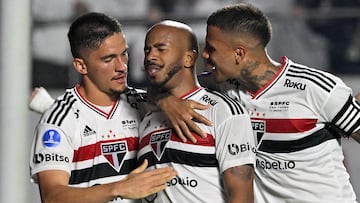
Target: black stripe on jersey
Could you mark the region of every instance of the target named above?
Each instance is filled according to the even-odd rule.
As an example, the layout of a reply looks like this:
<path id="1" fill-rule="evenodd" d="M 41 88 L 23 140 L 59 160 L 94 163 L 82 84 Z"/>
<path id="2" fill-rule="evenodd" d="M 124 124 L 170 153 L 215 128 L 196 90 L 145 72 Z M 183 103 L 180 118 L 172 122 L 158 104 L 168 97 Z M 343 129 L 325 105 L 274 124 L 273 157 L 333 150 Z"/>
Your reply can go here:
<path id="1" fill-rule="evenodd" d="M 227 103 L 232 113 L 232 115 L 244 114 L 245 111 L 241 104 L 239 102 L 232 98 L 227 95 L 219 93 L 220 92 L 210 90 L 210 89 L 205 88 L 206 91 L 216 95 L 226 102 Z"/>
<path id="2" fill-rule="evenodd" d="M 138 163 L 136 159 L 130 159 L 125 161 L 121 167 L 120 172 L 117 172 L 112 166 L 107 163 L 103 163 L 92 166 L 92 167 L 79 170 L 75 170 L 71 171 L 71 176 L 69 182 L 70 185 L 73 185 L 91 181 L 92 180 L 94 180 L 102 178 L 111 177 L 121 175 L 125 175 L 129 174 L 132 170 L 136 168 Z"/>
<path id="3" fill-rule="evenodd" d="M 331 92 L 330 91 L 336 84 L 336 82 L 332 79 L 328 77 L 324 74 L 319 71 L 303 67 L 293 65 L 292 64 L 288 70 L 288 72 L 292 72 L 291 73 L 287 73 L 286 76 L 293 77 L 301 78 L 306 79 L 314 83 L 323 89 L 327 92 Z"/>
<path id="4" fill-rule="evenodd" d="M 360 129 L 360 105 L 352 95 L 349 95 L 349 97 L 345 104 L 332 121 L 332 124 L 339 128 L 346 137 L 347 137 L 352 133 Z"/>
<path id="5" fill-rule="evenodd" d="M 139 158 L 140 163 L 142 163 L 146 158 L 149 162 L 149 166 L 152 166 L 156 164 L 169 163 L 171 162 L 174 163 L 182 164 L 190 166 L 201 167 L 217 167 L 219 166 L 215 154 L 204 154 L 189 152 L 173 149 L 166 148 L 162 156 L 160 162 L 157 158 L 153 152 L 151 151 L 143 155 Z"/>
<path id="6" fill-rule="evenodd" d="M 340 135 L 331 130 L 328 126 L 325 127 L 303 138 L 296 140 L 288 140 L 284 141 L 272 140 L 262 140 L 260 145 L 259 148 L 260 151 L 271 153 L 287 153 L 299 151 L 312 147 L 316 146 L 328 140 L 340 138 Z"/>
<path id="7" fill-rule="evenodd" d="M 50 115 L 46 122 L 51 124 L 60 126 L 63 120 L 68 113 L 71 108 L 71 107 L 76 100 L 72 94 L 69 93 L 71 92 L 66 92 L 62 100 L 57 100 L 56 102 L 56 106 L 52 111 L 50 114 Z M 59 120 L 59 116 L 61 116 L 60 118 Z"/>

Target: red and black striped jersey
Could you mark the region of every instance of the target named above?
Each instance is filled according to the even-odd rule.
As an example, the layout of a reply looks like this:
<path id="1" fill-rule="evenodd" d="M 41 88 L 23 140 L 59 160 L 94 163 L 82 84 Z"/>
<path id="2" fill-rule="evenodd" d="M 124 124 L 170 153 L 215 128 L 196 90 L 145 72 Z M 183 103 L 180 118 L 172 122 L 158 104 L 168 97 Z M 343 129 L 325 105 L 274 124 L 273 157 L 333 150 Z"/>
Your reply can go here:
<path id="1" fill-rule="evenodd" d="M 206 139 L 194 134 L 198 140 L 196 144 L 189 141 L 185 143 L 180 140 L 176 135 L 164 113 L 156 108 L 145 116 L 140 125 L 139 131 L 140 139 L 140 145 L 138 156 L 140 161 L 147 159 L 149 160 L 149 170 L 167 166 L 171 166 L 177 171 L 178 175 L 168 183 L 168 187 L 162 192 L 147 197 L 144 201 L 165 202 L 227 202 L 222 182 L 222 173 L 226 170 L 231 167 L 248 164 L 255 164 L 254 143 L 252 134 L 250 118 L 243 106 L 239 103 L 229 97 L 216 92 L 201 88 L 197 88 L 182 97 L 184 99 L 190 99 L 205 104 L 209 104 L 211 108 L 196 111 L 213 121 L 213 126 L 198 125 L 207 133 Z"/>
<path id="2" fill-rule="evenodd" d="M 136 108 L 136 103 L 141 103 L 141 94 L 133 88 L 126 92 L 120 95 L 118 100 L 111 107 L 100 107 L 93 104 L 86 100 L 79 92 L 76 87 L 67 90 L 62 96 L 57 98 L 53 104 L 42 116 L 36 130 L 32 148 L 30 164 L 32 180 L 36 182 L 36 174 L 45 170 L 63 170 L 70 174 L 69 185 L 75 187 L 90 187 L 99 184 L 103 184 L 117 181 L 122 179 L 132 170 L 137 166 L 138 133 L 138 129 L 140 117 Z M 115 202 L 136 202 L 132 200 L 119 200 L 112 201 Z"/>
<path id="3" fill-rule="evenodd" d="M 257 153 L 255 185 L 255 197 L 258 202 L 356 202 L 356 198 L 352 187 L 349 181 L 349 176 L 343 163 L 343 153 L 341 147 L 341 135 L 346 137 L 360 129 L 360 104 L 352 97 L 352 90 L 339 78 L 327 72 L 311 68 L 295 63 L 285 57 L 281 60 L 282 66 L 274 78 L 256 93 L 245 96 L 236 80 L 230 80 L 226 83 L 220 85 L 223 91 L 235 98 L 240 99 L 249 111 L 252 121 L 253 129 L 257 145 Z"/>

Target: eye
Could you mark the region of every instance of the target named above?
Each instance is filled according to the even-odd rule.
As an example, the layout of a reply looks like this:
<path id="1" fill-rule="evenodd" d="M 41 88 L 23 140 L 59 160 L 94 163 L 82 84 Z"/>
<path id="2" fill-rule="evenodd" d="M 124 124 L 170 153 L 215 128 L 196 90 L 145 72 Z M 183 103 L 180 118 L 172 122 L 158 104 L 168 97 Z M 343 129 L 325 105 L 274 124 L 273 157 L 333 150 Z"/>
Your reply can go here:
<path id="1" fill-rule="evenodd" d="M 150 52 L 150 48 L 144 48 L 144 54 L 148 54 Z"/>
<path id="2" fill-rule="evenodd" d="M 205 48 L 205 49 L 208 53 L 212 53 L 216 50 L 212 47 L 207 45 Z"/>
<path id="3" fill-rule="evenodd" d="M 105 58 L 104 57 L 104 62 L 108 63 L 112 61 L 114 57 L 113 56 L 109 56 Z"/>
<path id="4" fill-rule="evenodd" d="M 123 56 L 128 56 L 128 49 L 124 50 L 121 54 Z"/>

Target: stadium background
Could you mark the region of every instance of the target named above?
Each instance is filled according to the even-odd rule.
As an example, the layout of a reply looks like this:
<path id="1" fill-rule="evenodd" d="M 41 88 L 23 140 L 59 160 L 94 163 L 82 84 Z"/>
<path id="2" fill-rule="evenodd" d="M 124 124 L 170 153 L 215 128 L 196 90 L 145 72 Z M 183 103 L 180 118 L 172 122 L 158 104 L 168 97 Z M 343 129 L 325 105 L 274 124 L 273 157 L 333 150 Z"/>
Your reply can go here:
<path id="1" fill-rule="evenodd" d="M 46 87 L 53 96 L 58 96 L 65 88 L 70 87 L 77 83 L 78 77 L 71 65 L 71 59 L 66 34 L 71 21 L 77 16 L 85 12 L 92 11 L 104 12 L 118 18 L 123 26 L 129 46 L 130 59 L 129 68 L 129 82 L 131 86 L 141 87 L 145 85 L 144 77 L 142 72 L 143 42 L 147 27 L 162 19 L 174 19 L 190 24 L 196 32 L 201 47 L 203 47 L 206 28 L 206 17 L 214 10 L 222 6 L 243 1 L 236 0 L 93 0 L 0 0 L 1 19 L 0 24 L 0 55 L 0 94 L 1 127 L 0 142 L 0 202 L 40 202 L 37 186 L 29 182 L 28 158 L 34 127 L 41 116 L 27 109 L 27 99 L 33 87 L 40 86 Z M 297 62 L 331 72 L 339 76 L 353 89 L 354 93 L 360 92 L 360 0 L 251 0 L 250 2 L 261 8 L 270 18 L 273 28 L 273 37 L 268 48 L 269 53 L 272 58 L 278 60 L 284 55 Z M 343 140 L 346 165 L 350 173 L 355 192 L 360 198 L 360 162 L 358 158 L 360 146 L 351 139 Z M 203 71 L 203 63 L 199 59 L 197 67 L 198 72 Z"/>

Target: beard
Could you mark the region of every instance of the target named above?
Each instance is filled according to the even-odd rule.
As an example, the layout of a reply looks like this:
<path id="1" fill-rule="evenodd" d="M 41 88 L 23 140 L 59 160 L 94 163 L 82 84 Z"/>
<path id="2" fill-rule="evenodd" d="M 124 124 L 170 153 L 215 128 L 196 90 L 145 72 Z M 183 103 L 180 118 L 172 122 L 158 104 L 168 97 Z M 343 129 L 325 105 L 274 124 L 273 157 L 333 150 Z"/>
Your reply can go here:
<path id="1" fill-rule="evenodd" d="M 110 94 L 121 94 L 127 91 L 128 91 L 128 87 L 127 83 L 121 88 L 116 88 L 118 89 L 112 88 L 109 89 Z"/>
<path id="2" fill-rule="evenodd" d="M 148 78 L 148 79 L 150 83 L 153 87 L 164 88 L 166 88 L 166 84 L 173 78 L 173 76 L 181 70 L 182 66 L 181 64 L 177 63 L 178 64 L 173 64 L 169 65 L 167 69 L 167 73 L 166 73 L 164 78 L 162 80 L 158 81 L 156 80 L 156 76 L 152 76 Z"/>

